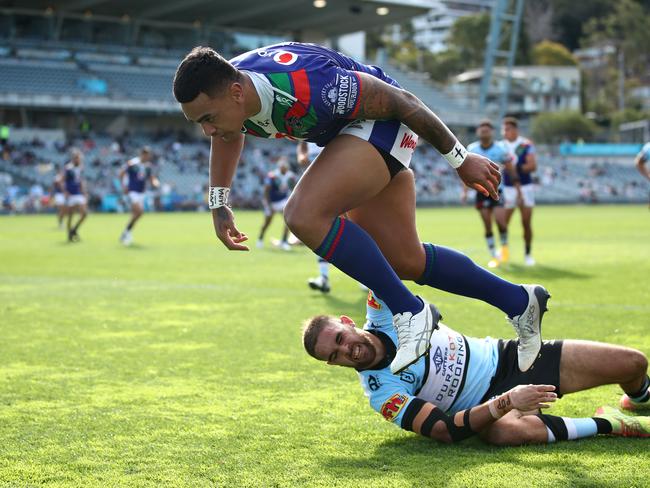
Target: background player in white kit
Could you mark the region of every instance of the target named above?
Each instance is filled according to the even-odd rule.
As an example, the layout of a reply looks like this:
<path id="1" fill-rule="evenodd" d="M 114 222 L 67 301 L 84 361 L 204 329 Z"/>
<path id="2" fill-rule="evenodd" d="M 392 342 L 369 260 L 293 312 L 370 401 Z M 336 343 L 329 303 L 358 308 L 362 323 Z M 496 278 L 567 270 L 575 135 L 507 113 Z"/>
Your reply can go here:
<path id="1" fill-rule="evenodd" d="M 517 206 L 520 210 L 522 225 L 524 230 L 525 252 L 525 265 L 530 266 L 536 265 L 531 252 L 533 235 L 532 228 L 532 215 L 535 204 L 535 192 L 531 174 L 537 170 L 536 151 L 535 147 L 530 140 L 521 136 L 518 127 L 518 120 L 513 117 L 506 117 L 503 121 L 503 134 L 504 138 L 502 142 L 515 156 L 515 168 L 519 178 L 520 190 L 519 192 L 510 174 L 506 172 L 503 176 L 503 182 L 506 229 Z M 503 263 L 509 260 L 508 246 L 503 246 L 500 258 Z"/>
<path id="2" fill-rule="evenodd" d="M 80 240 L 78 233 L 79 228 L 87 216 L 87 205 L 86 184 L 82 177 L 83 167 L 83 156 L 80 150 L 74 148 L 71 152 L 71 159 L 64 167 L 64 185 L 66 205 L 68 242 L 76 242 Z M 75 212 L 79 212 L 79 218 L 73 227 L 72 223 L 73 216 Z"/>
<path id="3" fill-rule="evenodd" d="M 132 230 L 135 224 L 140 218 L 144 212 L 146 193 L 146 186 L 148 181 L 155 188 L 159 186 L 159 182 L 153 173 L 151 161 L 153 156 L 150 148 L 146 146 L 141 149 L 139 157 L 135 157 L 129 160 L 120 172 L 120 181 L 122 182 L 124 193 L 128 196 L 131 212 L 131 217 L 122 233 L 120 237 L 120 242 L 127 246 L 132 243 Z"/>
<path id="4" fill-rule="evenodd" d="M 264 237 L 265 233 L 272 221 L 273 217 L 276 213 L 282 213 L 286 205 L 292 189 L 294 188 L 298 180 L 297 175 L 289 169 L 289 164 L 286 157 L 281 157 L 278 161 L 277 168 L 269 173 L 265 179 L 263 199 L 264 221 L 261 228 L 257 243 L 257 248 L 263 248 L 264 244 Z M 285 223 L 279 247 L 286 251 L 291 250 L 288 240 L 289 229 Z"/>

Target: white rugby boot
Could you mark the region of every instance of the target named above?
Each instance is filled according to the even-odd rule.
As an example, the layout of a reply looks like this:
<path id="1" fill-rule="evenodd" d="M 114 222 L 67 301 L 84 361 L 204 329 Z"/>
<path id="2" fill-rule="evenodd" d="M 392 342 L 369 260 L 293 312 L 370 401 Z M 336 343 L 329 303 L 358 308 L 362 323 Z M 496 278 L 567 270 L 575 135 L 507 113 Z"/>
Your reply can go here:
<path id="1" fill-rule="evenodd" d="M 313 290 L 317 290 L 323 293 L 329 293 L 331 288 L 330 287 L 328 278 L 323 275 L 318 276 L 320 277 L 312 278 L 308 279 L 308 286 Z"/>
<path id="2" fill-rule="evenodd" d="M 522 314 L 512 317 L 506 317 L 515 330 L 519 338 L 518 349 L 518 361 L 519 369 L 523 372 L 529 370 L 537 358 L 542 345 L 541 332 L 541 322 L 544 314 L 547 310 L 547 303 L 551 296 L 543 286 L 535 284 L 529 284 L 527 285 L 521 285 L 527 293 L 529 298 L 527 307 Z"/>
<path id="3" fill-rule="evenodd" d="M 423 308 L 419 313 L 415 314 L 410 312 L 398 313 L 393 316 L 393 324 L 396 330 L 398 338 L 397 352 L 390 366 L 391 372 L 394 374 L 398 373 L 416 361 L 430 349 L 430 338 L 440 319 L 440 315 L 436 308 L 428 303 L 420 297 L 418 297 L 423 303 Z"/>

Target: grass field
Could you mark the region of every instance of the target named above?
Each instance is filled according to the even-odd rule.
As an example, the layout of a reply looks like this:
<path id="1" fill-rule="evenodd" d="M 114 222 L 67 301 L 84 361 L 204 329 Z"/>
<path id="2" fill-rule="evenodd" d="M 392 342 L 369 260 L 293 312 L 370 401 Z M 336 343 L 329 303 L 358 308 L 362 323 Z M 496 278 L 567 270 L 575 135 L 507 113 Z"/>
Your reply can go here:
<path id="1" fill-rule="evenodd" d="M 394 427 L 369 408 L 354 372 L 317 363 L 304 354 L 300 341 L 300 322 L 314 313 L 348 314 L 360 322 L 365 312 L 364 295 L 356 284 L 337 271 L 332 274 L 333 293 L 325 297 L 308 290 L 305 279 L 316 274 L 315 257 L 304 248 L 288 253 L 269 248 L 231 254 L 216 243 L 208 214 L 146 215 L 135 231 L 135 245 L 126 249 L 117 243 L 126 215 L 91 215 L 81 230 L 82 243 L 69 245 L 55 226 L 55 216 L 0 217 L 0 487 L 53 486 L 388 487 L 443 486 L 649 486 L 650 440 L 605 438 L 525 448 L 494 448 L 474 439 L 452 446 L 440 445 Z M 498 272 L 513 281 L 544 283 L 553 295 L 543 329 L 547 338 L 583 338 L 634 346 L 650 355 L 650 213 L 642 206 L 604 206 L 600 207 L 541 207 L 535 211 L 535 269 L 524 268 L 519 223 L 514 220 L 511 232 L 512 266 Z M 487 259 L 479 221 L 473 209 L 421 209 L 418 215 L 421 238 L 458 248 L 483 264 Z M 512 337 L 502 313 L 482 303 L 412 286 L 442 309 L 447 324 L 469 335 Z M 566 397 L 550 413 L 569 416 L 590 416 L 600 404 L 615 405 L 621 392 L 613 385 Z M 260 213 L 238 212 L 239 228 L 254 237 L 262 218 Z M 276 221 L 267 235 L 277 237 L 281 225 Z"/>

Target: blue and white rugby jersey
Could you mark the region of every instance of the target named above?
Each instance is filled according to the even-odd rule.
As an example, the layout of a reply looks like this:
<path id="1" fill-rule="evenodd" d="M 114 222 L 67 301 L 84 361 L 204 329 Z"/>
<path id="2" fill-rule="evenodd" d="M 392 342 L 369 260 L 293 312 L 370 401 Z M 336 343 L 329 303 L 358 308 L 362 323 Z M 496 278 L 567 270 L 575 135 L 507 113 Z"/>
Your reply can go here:
<path id="1" fill-rule="evenodd" d="M 416 397 L 432 403 L 447 413 L 454 413 L 478 405 L 481 399 L 488 389 L 492 378 L 496 372 L 498 360 L 497 340 L 491 338 L 479 339 L 464 336 L 442 324 L 432 334 L 430 352 L 400 373 L 395 375 L 391 373 L 389 366 L 395 352 L 397 341 L 397 335 L 393 327 L 392 314 L 384 302 L 377 298 L 370 292 L 368 296 L 367 309 L 367 321 L 363 328 L 381 339 L 388 352 L 386 359 L 379 364 L 377 369 L 359 370 L 358 374 L 366 395 L 373 409 L 380 413 L 388 420 L 396 423 L 401 426 L 403 416 L 411 400 Z"/>
<path id="2" fill-rule="evenodd" d="M 493 141 L 492 145 L 487 148 L 482 148 L 480 141 L 474 141 L 467 146 L 467 150 L 470 152 L 476 153 L 488 158 L 492 161 L 501 164 L 505 164 L 512 160 L 514 163 L 515 159 L 515 155 L 511 153 L 507 147 L 500 141 Z"/>
<path id="3" fill-rule="evenodd" d="M 535 147 L 530 140 L 519 135 L 515 140 L 511 142 L 505 139 L 500 141 L 515 157 L 515 168 L 518 174 L 521 186 L 525 185 L 532 184 L 532 173 L 522 172 L 521 167 L 525 164 L 527 155 L 536 153 Z M 506 172 L 503 176 L 504 186 L 514 186 L 509 174 Z"/>
<path id="4" fill-rule="evenodd" d="M 140 157 L 134 157 L 127 162 L 127 167 L 126 167 L 128 182 L 128 191 L 131 192 L 143 193 L 145 192 L 147 180 L 151 177 L 151 165 L 141 161 Z"/>

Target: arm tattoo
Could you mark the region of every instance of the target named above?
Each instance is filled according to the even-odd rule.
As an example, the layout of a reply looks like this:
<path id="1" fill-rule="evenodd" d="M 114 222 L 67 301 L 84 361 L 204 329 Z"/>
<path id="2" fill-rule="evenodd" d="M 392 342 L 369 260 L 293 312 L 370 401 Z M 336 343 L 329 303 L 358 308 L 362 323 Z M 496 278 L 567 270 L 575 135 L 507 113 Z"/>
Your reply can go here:
<path id="1" fill-rule="evenodd" d="M 443 154 L 448 153 L 454 146 L 456 138 L 444 123 L 416 96 L 409 92 L 388 84 L 368 74 L 360 73 L 362 81 L 362 93 L 358 118 L 365 118 L 373 120 L 382 119 L 398 119 L 421 137 L 427 141 Z"/>

